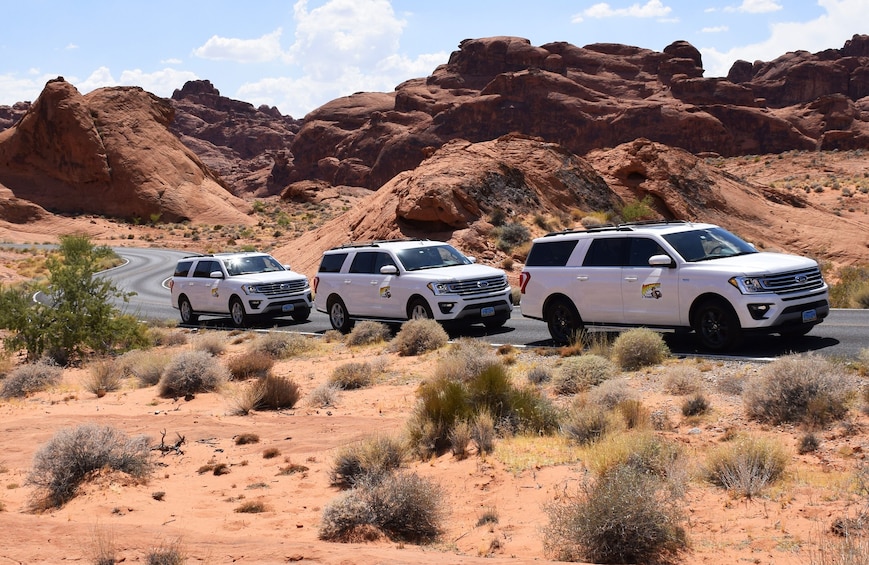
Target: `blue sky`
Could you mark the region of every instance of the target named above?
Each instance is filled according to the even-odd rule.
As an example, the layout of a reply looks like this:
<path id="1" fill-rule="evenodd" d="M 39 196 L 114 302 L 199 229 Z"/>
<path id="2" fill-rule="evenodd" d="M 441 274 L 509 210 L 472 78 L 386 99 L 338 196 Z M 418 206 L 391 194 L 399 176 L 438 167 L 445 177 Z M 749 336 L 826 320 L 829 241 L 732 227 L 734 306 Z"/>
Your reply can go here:
<path id="1" fill-rule="evenodd" d="M 37 98 L 46 81 L 61 75 L 84 94 L 102 86 L 134 85 L 166 98 L 190 79 L 209 79 L 223 96 L 277 107 L 283 113 L 299 118 L 329 100 L 358 91 L 390 91 L 405 79 L 428 76 L 466 38 L 510 35 L 528 38 L 534 46 L 562 40 L 579 46 L 600 42 L 629 44 L 659 51 L 674 41 L 685 40 L 701 50 L 706 77 L 724 76 L 737 59 L 769 61 L 789 51 L 839 48 L 855 34 L 869 33 L 869 0 L 610 0 L 606 2 L 555 0 L 270 0 L 148 0 L 31 0 L 2 3 L 3 25 L 0 34 L 0 106 Z"/>

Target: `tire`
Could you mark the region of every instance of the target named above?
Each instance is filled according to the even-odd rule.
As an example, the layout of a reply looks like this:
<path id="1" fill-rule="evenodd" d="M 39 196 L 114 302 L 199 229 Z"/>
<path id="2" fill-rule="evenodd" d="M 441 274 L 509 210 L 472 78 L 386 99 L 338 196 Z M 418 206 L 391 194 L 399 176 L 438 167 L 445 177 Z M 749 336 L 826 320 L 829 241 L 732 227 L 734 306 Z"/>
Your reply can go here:
<path id="1" fill-rule="evenodd" d="M 549 332 L 554 342 L 559 345 L 568 345 L 583 328 L 583 323 L 572 302 L 565 298 L 559 298 L 554 300 L 551 304 L 547 306 L 544 316 L 548 326 Z"/>
<path id="2" fill-rule="evenodd" d="M 194 313 L 191 305 L 188 299 L 184 294 L 179 299 L 179 306 L 180 316 L 183 324 L 191 325 L 198 323 L 198 315 Z"/>
<path id="3" fill-rule="evenodd" d="M 696 311 L 693 327 L 702 346 L 707 349 L 718 352 L 725 351 L 735 348 L 742 341 L 742 331 L 737 317 L 730 305 L 721 300 L 707 300 L 699 305 Z"/>
<path id="4" fill-rule="evenodd" d="M 331 297 L 327 303 L 327 307 L 330 323 L 334 329 L 344 334 L 349 333 L 355 323 L 350 318 L 345 305 L 340 297 Z"/>
<path id="5" fill-rule="evenodd" d="M 249 320 L 248 316 L 240 299 L 234 296 L 230 301 L 229 307 L 231 319 L 234 326 L 240 328 L 246 326 Z"/>
<path id="6" fill-rule="evenodd" d="M 427 302 L 421 298 L 415 298 L 409 302 L 408 309 L 408 318 L 412 320 L 415 319 L 432 319 L 434 318 L 431 310 Z"/>
<path id="7" fill-rule="evenodd" d="M 310 308 L 306 307 L 296 307 L 291 314 L 294 321 L 299 322 L 303 322 L 309 319 L 310 313 Z"/>

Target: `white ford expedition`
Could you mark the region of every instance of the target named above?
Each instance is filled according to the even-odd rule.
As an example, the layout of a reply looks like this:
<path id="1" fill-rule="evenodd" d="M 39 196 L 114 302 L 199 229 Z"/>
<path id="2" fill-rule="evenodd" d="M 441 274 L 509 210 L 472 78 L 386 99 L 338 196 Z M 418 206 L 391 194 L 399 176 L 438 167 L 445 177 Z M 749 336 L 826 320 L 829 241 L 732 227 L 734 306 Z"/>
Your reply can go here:
<path id="1" fill-rule="evenodd" d="M 240 327 L 248 325 L 253 319 L 280 316 L 290 316 L 297 321 L 304 321 L 308 319 L 312 306 L 312 295 L 308 279 L 304 276 L 291 270 L 266 253 L 245 252 L 241 253 L 226 253 L 187 257 L 178 261 L 173 275 L 169 281 L 172 305 L 179 310 L 183 324 L 195 324 L 201 314 L 230 316 L 234 325 Z"/>
<path id="2" fill-rule="evenodd" d="M 316 309 L 328 314 L 332 328 L 347 333 L 357 320 L 364 319 L 392 322 L 421 318 L 468 324 L 482 323 L 491 328 L 501 327 L 509 318 L 512 310 L 511 291 L 504 271 L 489 266 L 479 265 L 446 243 L 426 240 L 392 240 L 342 246 L 325 251 L 313 282 Z"/>
<path id="3" fill-rule="evenodd" d="M 805 335 L 829 313 L 828 289 L 816 261 L 795 255 L 759 251 L 724 228 L 709 224 L 680 222 L 645 222 L 611 227 L 554 233 L 535 239 L 520 277 L 522 316 L 546 321 L 553 341 L 566 344 L 586 325 L 616 327 L 639 327 L 694 331 L 705 348 L 715 351 L 728 350 L 738 345 L 745 334 L 752 332 L 776 333 L 788 337 Z"/>

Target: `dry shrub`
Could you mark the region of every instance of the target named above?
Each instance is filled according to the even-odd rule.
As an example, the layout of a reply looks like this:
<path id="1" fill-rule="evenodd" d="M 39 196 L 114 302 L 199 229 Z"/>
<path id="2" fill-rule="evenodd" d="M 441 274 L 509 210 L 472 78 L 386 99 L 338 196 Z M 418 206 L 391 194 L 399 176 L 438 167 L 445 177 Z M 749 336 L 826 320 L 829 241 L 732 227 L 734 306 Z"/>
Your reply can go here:
<path id="1" fill-rule="evenodd" d="M 277 410 L 293 408 L 297 403 L 301 395 L 300 389 L 297 383 L 289 377 L 279 376 L 270 374 L 263 379 L 260 379 L 257 383 L 260 393 L 259 401 L 255 404 L 255 408 L 261 410 Z"/>
<path id="2" fill-rule="evenodd" d="M 741 396 L 745 388 L 748 378 L 746 374 L 742 373 L 728 373 L 718 378 L 716 384 L 717 388 L 720 392 L 734 396 Z"/>
<path id="3" fill-rule="evenodd" d="M 667 440 L 648 430 L 643 430 L 614 434 L 608 434 L 591 445 L 587 458 L 588 467 L 598 475 L 604 475 L 614 468 L 624 465 L 628 465 L 659 477 L 668 477 L 681 474 L 679 468 L 683 454 L 680 445 L 672 441 Z"/>
<path id="4" fill-rule="evenodd" d="M 181 565 L 185 563 L 187 559 L 186 555 L 182 547 L 180 540 L 175 540 L 174 542 L 162 543 L 158 546 L 150 549 L 146 555 L 145 560 L 146 565 Z"/>
<path id="5" fill-rule="evenodd" d="M 635 328 L 620 334 L 615 340 L 612 347 L 612 354 L 616 363 L 624 370 L 632 371 L 647 366 L 659 364 L 670 354 L 669 350 L 660 334 L 646 328 Z"/>
<path id="6" fill-rule="evenodd" d="M 664 389 L 667 393 L 675 395 L 685 395 L 694 394 L 700 391 L 702 387 L 702 376 L 700 371 L 696 368 L 683 365 L 679 365 L 668 368 L 664 384 Z"/>
<path id="7" fill-rule="evenodd" d="M 349 346 L 361 346 L 374 344 L 384 342 L 389 340 L 391 336 L 390 328 L 384 323 L 368 320 L 364 320 L 356 323 L 345 339 L 345 343 Z"/>
<path id="8" fill-rule="evenodd" d="M 437 363 L 434 373 L 434 378 L 444 378 L 461 381 L 469 381 L 490 366 L 500 363 L 497 355 L 490 345 L 483 341 L 471 338 L 462 337 L 454 341 L 442 354 Z"/>
<path id="9" fill-rule="evenodd" d="M 232 380 L 245 380 L 251 378 L 264 378 L 270 373 L 275 361 L 272 357 L 256 351 L 247 351 L 228 360 L 227 365 Z"/>
<path id="10" fill-rule="evenodd" d="M 154 345 L 158 347 L 163 346 L 167 347 L 188 344 L 188 335 L 186 331 L 169 328 L 157 327 L 151 327 L 148 331 L 151 340 Z"/>
<path id="11" fill-rule="evenodd" d="M 669 561 L 688 546 L 684 527 L 685 517 L 679 500 L 664 481 L 631 465 L 619 465 L 592 482 L 585 482 L 577 495 L 564 497 L 545 507 L 550 521 L 544 530 L 544 548 L 547 554 L 559 560 L 601 563 L 648 563 Z"/>
<path id="12" fill-rule="evenodd" d="M 711 482 L 728 490 L 750 498 L 758 494 L 768 485 L 783 477 L 789 457 L 780 443 L 768 439 L 756 437 L 746 437 L 718 446 L 708 453 L 703 470 L 704 476 Z"/>
<path id="13" fill-rule="evenodd" d="M 338 366 L 334 369 L 328 381 L 328 383 L 340 389 L 345 390 L 361 389 L 370 386 L 373 380 L 372 367 L 368 362 L 349 362 Z"/>
<path id="14" fill-rule="evenodd" d="M 263 450 L 263 459 L 271 459 L 279 456 L 281 452 L 278 448 L 273 447 Z"/>
<path id="15" fill-rule="evenodd" d="M 407 447 L 402 441 L 392 436 L 384 435 L 376 435 L 343 447 L 336 454 L 330 474 L 330 480 L 332 484 L 344 488 L 354 487 L 359 481 L 364 479 L 371 483 L 379 481 L 401 467 L 407 459 Z"/>
<path id="16" fill-rule="evenodd" d="M 254 433 L 244 433 L 236 436 L 234 441 L 236 445 L 245 445 L 250 444 L 259 443 L 260 439 L 258 435 Z"/>
<path id="17" fill-rule="evenodd" d="M 620 423 L 614 416 L 612 412 L 602 405 L 595 403 L 589 403 L 585 404 L 577 403 L 568 412 L 561 426 L 562 433 L 571 440 L 580 445 L 589 445 L 601 439 L 609 432 L 620 428 Z"/>
<path id="18" fill-rule="evenodd" d="M 468 446 L 471 440 L 472 435 L 470 422 L 463 420 L 454 425 L 450 430 L 448 434 L 448 439 L 450 446 L 450 451 L 455 458 L 461 460 L 466 458 Z"/>
<path id="19" fill-rule="evenodd" d="M 99 528 L 94 528 L 92 535 L 92 545 L 91 554 L 92 562 L 96 565 L 114 565 L 117 561 L 117 549 L 112 530 L 107 531 Z"/>
<path id="20" fill-rule="evenodd" d="M 160 379 L 171 358 L 163 352 L 138 350 L 134 350 L 124 354 L 116 360 L 122 374 L 131 376 L 137 380 L 139 386 L 143 387 L 156 385 Z"/>
<path id="21" fill-rule="evenodd" d="M 115 391 L 120 389 L 123 381 L 123 373 L 121 368 L 118 363 L 110 359 L 103 359 L 90 364 L 88 372 L 84 378 L 83 376 L 82 384 L 85 390 L 94 394 L 98 397 L 103 397 L 106 393 Z"/>
<path id="22" fill-rule="evenodd" d="M 445 330 L 437 321 L 430 319 L 416 319 L 405 322 L 390 344 L 390 350 L 397 352 L 400 356 L 414 356 L 438 349 L 447 344 L 449 338 Z"/>
<path id="23" fill-rule="evenodd" d="M 627 428 L 630 429 L 644 429 L 650 426 L 651 415 L 649 410 L 643 405 L 641 400 L 634 398 L 629 398 L 620 402 L 615 406 L 615 410 L 621 415 Z"/>
<path id="24" fill-rule="evenodd" d="M 285 359 L 300 355 L 313 349 L 316 343 L 313 340 L 300 334 L 272 331 L 261 335 L 253 342 L 252 347 L 253 351 L 264 353 L 276 360 Z"/>
<path id="25" fill-rule="evenodd" d="M 535 365 L 527 372 L 527 380 L 531 383 L 537 385 L 542 385 L 552 380 L 552 372 L 545 366 L 539 365 Z"/>
<path id="26" fill-rule="evenodd" d="M 558 395 L 570 395 L 587 390 L 591 387 L 599 384 L 610 378 L 614 377 L 618 372 L 616 366 L 606 358 L 593 354 L 589 354 L 576 357 L 565 358 L 557 369 L 552 381 L 554 390 Z"/>
<path id="27" fill-rule="evenodd" d="M 681 410 L 683 416 L 687 417 L 698 416 L 704 414 L 709 411 L 710 405 L 708 400 L 701 392 L 687 399 L 682 403 Z"/>
<path id="28" fill-rule="evenodd" d="M 0 398 L 24 397 L 35 392 L 41 391 L 60 383 L 63 373 L 61 367 L 47 359 L 36 362 L 20 365 L 9 373 L 2 381 L 0 388 Z"/>
<path id="29" fill-rule="evenodd" d="M 775 424 L 797 422 L 821 426 L 845 416 L 848 409 L 848 402 L 855 396 L 856 389 L 840 366 L 816 354 L 803 355 L 790 355 L 779 358 L 762 368 L 758 376 L 748 381 L 743 397 L 748 416 L 759 421 Z"/>
<path id="30" fill-rule="evenodd" d="M 415 474 L 394 473 L 378 481 L 360 481 L 354 488 L 328 504 L 324 509 L 319 534 L 320 539 L 331 541 L 349 541 L 359 535 L 359 531 L 372 527 L 395 541 L 418 542 L 431 542 L 439 537 L 446 514 L 443 490 L 436 483 Z"/>
<path id="31" fill-rule="evenodd" d="M 483 410 L 474 415 L 471 425 L 471 438 L 474 442 L 477 448 L 479 454 L 488 454 L 493 452 L 496 434 L 494 417 L 488 410 Z"/>
<path id="32" fill-rule="evenodd" d="M 229 378 L 229 372 L 215 357 L 204 351 L 197 350 L 182 352 L 167 366 L 158 386 L 160 397 L 181 397 L 200 392 L 208 392 L 216 390 L 226 383 Z"/>
<path id="33" fill-rule="evenodd" d="M 26 481 L 37 488 L 37 507 L 60 507 L 75 496 L 78 487 L 91 473 L 105 468 L 126 473 L 137 478 L 145 477 L 151 472 L 150 447 L 146 436 L 138 436 L 131 438 L 116 428 L 91 424 L 84 424 L 60 430 L 43 446 L 35 454 L 33 467 Z"/>
<path id="34" fill-rule="evenodd" d="M 216 332 L 205 332 L 197 335 L 193 343 L 194 350 L 199 351 L 204 351 L 213 356 L 217 356 L 225 352 L 226 348 L 226 339 L 223 333 Z"/>
<path id="35" fill-rule="evenodd" d="M 813 433 L 810 432 L 803 435 L 799 440 L 797 449 L 799 454 L 804 454 L 816 451 L 820 445 L 820 439 Z"/>
<path id="36" fill-rule="evenodd" d="M 249 500 L 243 502 L 233 510 L 238 513 L 259 513 L 266 512 L 270 510 L 269 506 L 261 499 Z"/>
<path id="37" fill-rule="evenodd" d="M 329 383 L 323 383 L 312 391 L 311 391 L 307 397 L 307 403 L 309 406 L 321 408 L 332 407 L 336 405 L 340 392 L 339 388 Z"/>
<path id="38" fill-rule="evenodd" d="M 624 378 L 615 378 L 607 380 L 592 388 L 588 394 L 588 402 L 600 405 L 608 409 L 612 409 L 623 402 L 636 399 L 636 393 L 630 388 L 628 379 Z"/>

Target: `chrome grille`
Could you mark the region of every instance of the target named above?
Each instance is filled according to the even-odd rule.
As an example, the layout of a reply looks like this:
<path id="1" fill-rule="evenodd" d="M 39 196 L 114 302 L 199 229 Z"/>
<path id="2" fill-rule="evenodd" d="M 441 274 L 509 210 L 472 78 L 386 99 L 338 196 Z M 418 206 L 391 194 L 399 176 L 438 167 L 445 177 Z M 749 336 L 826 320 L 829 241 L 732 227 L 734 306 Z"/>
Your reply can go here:
<path id="1" fill-rule="evenodd" d="M 777 294 L 787 294 L 808 291 L 823 288 L 824 282 L 819 268 L 813 268 L 802 270 L 771 276 L 763 277 L 761 280 L 764 288 Z"/>
<path id="2" fill-rule="evenodd" d="M 488 294 L 502 291 L 508 287 L 506 276 L 490 277 L 449 283 L 448 287 L 451 292 L 457 294 L 464 295 Z"/>
<path id="3" fill-rule="evenodd" d="M 294 280 L 260 284 L 256 285 L 258 291 L 267 296 L 280 296 L 289 295 L 304 291 L 308 288 L 308 284 L 307 279 L 297 279 L 299 280 Z"/>

